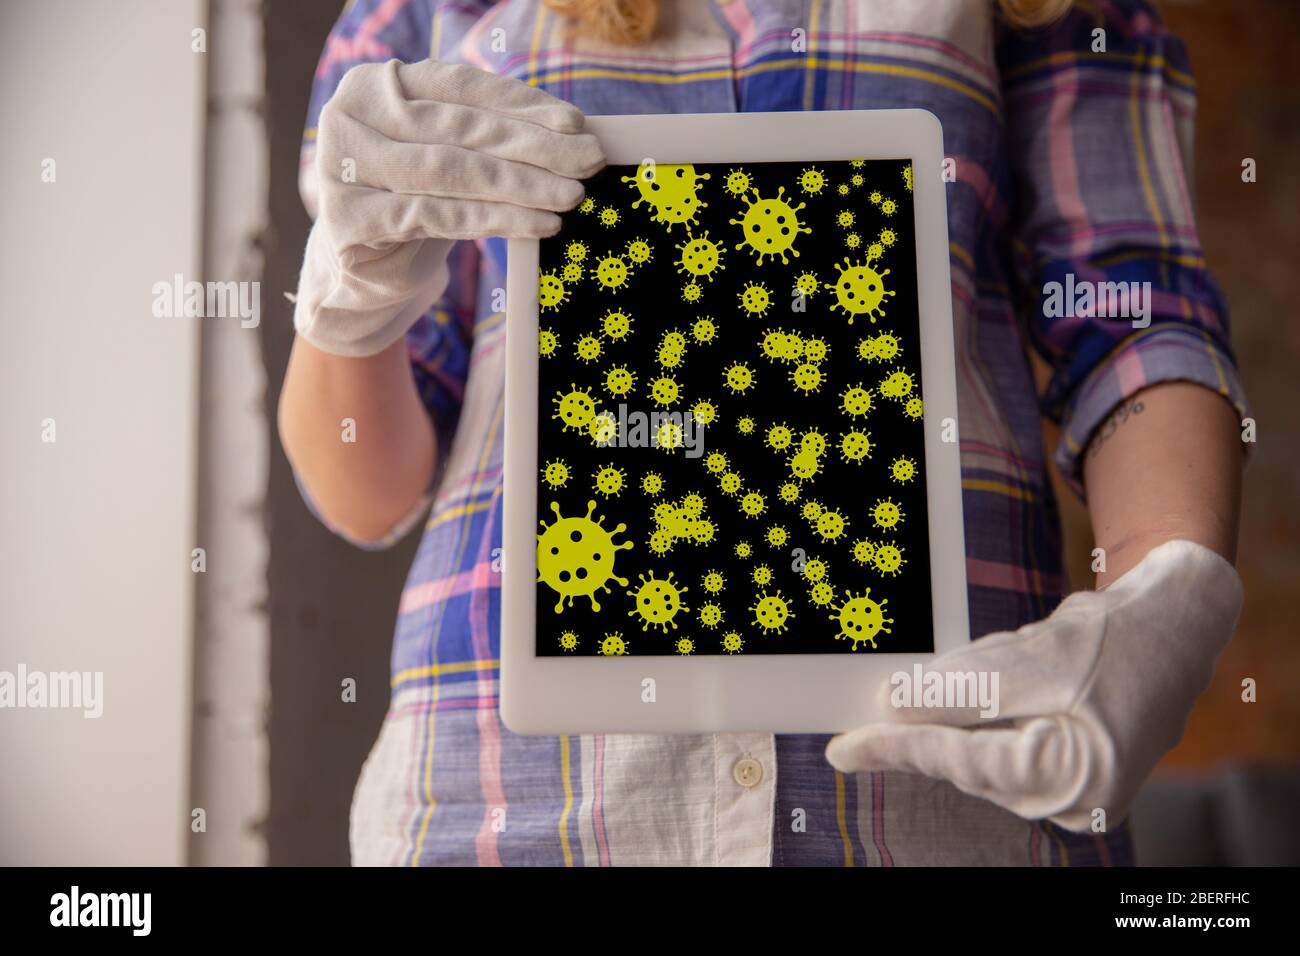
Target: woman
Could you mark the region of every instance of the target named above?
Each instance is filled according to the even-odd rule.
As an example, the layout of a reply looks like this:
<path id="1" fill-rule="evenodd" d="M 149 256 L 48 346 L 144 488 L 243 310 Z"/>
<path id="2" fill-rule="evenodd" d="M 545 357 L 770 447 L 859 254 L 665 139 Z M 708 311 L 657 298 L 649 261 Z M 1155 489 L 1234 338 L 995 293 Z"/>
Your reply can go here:
<path id="1" fill-rule="evenodd" d="M 1233 570 L 1244 401 L 1229 352 L 1225 306 L 1202 261 L 1185 176 L 1194 95 L 1183 48 L 1142 0 L 1107 0 L 1085 11 L 1055 0 L 895 2 L 883 0 L 602 0 L 471 2 L 357 0 L 342 14 L 319 64 L 304 149 L 302 195 L 316 216 L 299 285 L 294 346 L 279 412 L 282 440 L 311 504 L 327 524 L 364 547 L 391 543 L 433 504 L 396 625 L 391 710 L 357 789 L 351 823 L 356 863 L 1106 864 L 1132 861 L 1126 809 L 1152 765 L 1173 745 L 1235 622 L 1241 587 Z M 972 727 L 943 712 L 915 711 L 838 738 L 772 735 L 516 737 L 497 718 L 505 238 L 552 235 L 605 159 L 582 114 L 840 109 L 921 107 L 938 114 L 956 171 L 948 197 L 970 607 L 973 642 L 946 665 L 1000 673 L 1004 724 Z M 1094 590 L 1063 598 L 1060 534 L 1038 425 L 1044 412 L 1062 423 L 1056 464 L 1088 505 L 1102 561 Z M 1150 283 L 1150 323 L 1058 315 L 1044 306 L 1045 286 L 1065 279 Z M 1045 357 L 1052 375 L 1039 396 L 1025 346 Z M 356 422 L 356 442 L 339 441 L 340 420 Z"/>

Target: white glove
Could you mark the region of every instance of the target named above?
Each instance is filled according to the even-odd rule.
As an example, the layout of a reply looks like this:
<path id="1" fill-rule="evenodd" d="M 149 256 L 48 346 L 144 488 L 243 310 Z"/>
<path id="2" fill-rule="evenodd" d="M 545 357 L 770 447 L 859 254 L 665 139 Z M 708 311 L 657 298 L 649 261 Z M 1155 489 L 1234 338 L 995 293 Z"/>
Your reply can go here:
<path id="1" fill-rule="evenodd" d="M 348 357 L 375 354 L 399 339 L 448 287 L 446 259 L 454 240 L 491 236 L 538 237 L 555 234 L 561 225 L 557 212 L 574 207 L 584 195 L 582 180 L 598 171 L 606 162 L 598 140 L 583 131 L 584 117 L 580 109 L 522 82 L 462 65 L 426 61 L 408 65 L 395 61 L 357 66 L 348 72 L 319 117 L 317 154 L 319 214 L 309 237 L 296 300 L 295 327 L 306 340 L 324 351 Z"/>
<path id="2" fill-rule="evenodd" d="M 1196 699 L 1210 683 L 1216 658 L 1232 637 L 1242 600 L 1241 580 L 1231 565 L 1214 551 L 1182 539 L 1160 545 L 1104 591 L 1073 593 L 1046 619 L 1012 632 L 998 632 L 937 658 L 925 671 L 999 673 L 1000 711 L 995 721 L 981 719 L 977 708 L 889 708 L 890 719 L 833 738 L 826 750 L 827 761 L 843 772 L 888 769 L 908 770 L 947 780 L 966 793 L 983 798 L 1027 819 L 1045 818 L 1079 833 L 1091 829 L 1094 808 L 1105 809 L 1107 829 L 1123 821 L 1137 792 L 1158 760 L 1179 741 Z"/>

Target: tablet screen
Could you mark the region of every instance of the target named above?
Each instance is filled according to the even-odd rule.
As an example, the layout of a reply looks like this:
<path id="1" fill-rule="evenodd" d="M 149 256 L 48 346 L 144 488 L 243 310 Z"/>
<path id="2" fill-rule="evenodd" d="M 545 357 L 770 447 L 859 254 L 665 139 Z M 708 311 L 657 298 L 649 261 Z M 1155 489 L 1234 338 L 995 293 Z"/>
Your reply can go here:
<path id="1" fill-rule="evenodd" d="M 538 546 L 536 653 L 540 656 L 909 653 L 934 651 L 911 168 L 908 159 L 672 165 L 645 160 L 638 166 L 609 166 L 587 182 L 586 198 L 539 247 Z"/>

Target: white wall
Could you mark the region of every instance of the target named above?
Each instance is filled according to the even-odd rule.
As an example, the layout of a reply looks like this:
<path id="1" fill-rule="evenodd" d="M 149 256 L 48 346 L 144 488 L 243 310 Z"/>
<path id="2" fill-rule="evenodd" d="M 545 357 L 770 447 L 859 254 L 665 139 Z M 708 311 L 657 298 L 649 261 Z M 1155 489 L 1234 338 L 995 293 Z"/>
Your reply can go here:
<path id="1" fill-rule="evenodd" d="M 0 863 L 181 863 L 189 827 L 188 764 L 194 525 L 197 344 L 200 320 L 153 318 L 151 286 L 178 273 L 198 279 L 203 57 L 191 52 L 191 30 L 204 26 L 201 0 L 46 0 L 0 5 L 0 484 L 0 669 L 104 671 L 104 715 L 91 721 L 74 711 L 0 709 Z M 56 443 L 42 443 L 42 419 L 56 421 Z M 42 183 L 42 160 L 55 159 L 56 182 Z"/>

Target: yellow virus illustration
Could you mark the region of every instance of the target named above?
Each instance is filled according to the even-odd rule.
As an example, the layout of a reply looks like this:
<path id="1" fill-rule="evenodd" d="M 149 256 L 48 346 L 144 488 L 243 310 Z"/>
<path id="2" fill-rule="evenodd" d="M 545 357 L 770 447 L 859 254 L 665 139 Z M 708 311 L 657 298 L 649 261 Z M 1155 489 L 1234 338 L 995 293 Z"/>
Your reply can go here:
<path id="1" fill-rule="evenodd" d="M 671 421 L 660 423 L 655 435 L 655 446 L 671 453 L 683 447 L 684 443 L 684 433 L 682 425 Z"/>
<path id="2" fill-rule="evenodd" d="M 912 397 L 907 400 L 905 404 L 905 413 L 909 418 L 918 419 L 922 418 L 924 413 L 924 406 L 921 398 L 917 397 Z"/>
<path id="3" fill-rule="evenodd" d="M 902 169 L 902 177 L 904 181 L 907 192 L 912 193 L 914 188 L 913 175 L 913 166 L 909 163 Z"/>
<path id="4" fill-rule="evenodd" d="M 621 256 L 607 256 L 598 262 L 595 272 L 597 281 L 601 287 L 615 293 L 627 284 L 629 270 L 627 262 Z"/>
<path id="5" fill-rule="evenodd" d="M 727 456 L 721 452 L 710 452 L 705 459 L 705 464 L 706 470 L 713 474 L 721 474 L 726 472 L 728 464 Z"/>
<path id="6" fill-rule="evenodd" d="M 807 560 L 804 564 L 802 573 L 806 579 L 810 584 L 819 582 L 825 579 L 829 572 L 829 567 L 826 561 L 822 559 L 813 557 Z"/>
<path id="7" fill-rule="evenodd" d="M 569 262 L 580 263 L 585 261 L 589 250 L 584 242 L 577 240 L 573 240 L 568 243 L 565 248 L 565 257 Z"/>
<path id="8" fill-rule="evenodd" d="M 589 214 L 595 211 L 596 205 L 595 200 L 591 197 L 585 197 L 580 203 L 578 208 L 581 213 Z"/>
<path id="9" fill-rule="evenodd" d="M 740 505 L 741 511 L 747 516 L 753 518 L 761 516 L 766 510 L 766 503 L 765 496 L 757 492 L 748 492 L 742 497 Z"/>
<path id="10" fill-rule="evenodd" d="M 800 489 L 798 484 L 789 481 L 782 483 L 778 491 L 778 496 L 783 502 L 792 503 L 798 501 L 800 494 Z"/>
<path id="11" fill-rule="evenodd" d="M 789 540 L 789 533 L 785 528 L 779 525 L 774 525 L 769 527 L 765 535 L 765 539 L 769 545 L 774 548 L 780 548 L 785 546 Z"/>
<path id="12" fill-rule="evenodd" d="M 854 158 L 849 161 L 852 168 L 861 168 L 865 166 L 866 159 L 862 158 Z"/>
<path id="13" fill-rule="evenodd" d="M 679 250 L 677 269 L 698 278 L 702 277 L 711 282 L 714 272 L 726 269 L 721 260 L 723 248 L 709 239 L 707 230 L 701 237 L 694 237 L 688 228 L 687 240 L 675 247 Z"/>
<path id="14" fill-rule="evenodd" d="M 669 572 L 664 579 L 656 578 L 653 573 L 647 578 L 645 574 L 639 575 L 639 586 L 626 592 L 634 599 L 634 608 L 628 612 L 629 616 L 639 616 L 642 622 L 642 629 L 647 630 L 652 626 L 660 628 L 663 632 L 677 627 L 674 619 L 678 613 L 690 609 L 682 603 L 682 596 L 688 589 L 684 587 L 678 588 L 672 581 L 673 573 Z"/>
<path id="15" fill-rule="evenodd" d="M 695 341 L 700 344 L 708 344 L 714 341 L 717 336 L 717 328 L 715 323 L 710 317 L 703 317 L 696 320 L 692 325 L 692 335 Z"/>
<path id="16" fill-rule="evenodd" d="M 699 283 L 692 280 L 684 285 L 682 291 L 682 296 L 683 300 L 691 303 L 698 302 L 701 298 L 703 294 L 703 288 Z"/>
<path id="17" fill-rule="evenodd" d="M 780 360 L 787 362 L 796 362 L 803 356 L 805 347 L 804 340 L 796 333 L 789 333 L 784 335 L 780 345 Z"/>
<path id="18" fill-rule="evenodd" d="M 789 427 L 783 424 L 777 424 L 768 428 L 766 435 L 766 445 L 774 450 L 780 451 L 789 447 L 793 440 L 793 432 Z"/>
<path id="19" fill-rule="evenodd" d="M 751 575 L 753 582 L 758 585 L 763 586 L 770 584 L 773 578 L 773 573 L 769 567 L 765 565 L 760 565 L 755 567 Z"/>
<path id="20" fill-rule="evenodd" d="M 691 413 L 694 421 L 705 426 L 715 423 L 718 417 L 717 406 L 710 400 L 704 399 L 696 402 L 691 409 Z"/>
<path id="21" fill-rule="evenodd" d="M 581 361 L 590 362 L 598 360 L 603 352 L 600 340 L 591 334 L 580 336 L 576 346 L 576 353 Z"/>
<path id="22" fill-rule="evenodd" d="M 903 556 L 902 549 L 891 543 L 884 543 L 876 546 L 872 559 L 874 567 L 883 574 L 895 576 L 900 572 L 901 567 L 906 561 Z"/>
<path id="23" fill-rule="evenodd" d="M 695 649 L 695 645 L 692 639 L 683 637 L 677 640 L 675 644 L 676 651 L 679 655 L 688 656 L 693 653 Z"/>
<path id="24" fill-rule="evenodd" d="M 673 536 L 668 532 L 662 529 L 657 529 L 649 535 L 648 546 L 652 553 L 658 556 L 664 556 L 672 550 L 674 541 Z"/>
<path id="25" fill-rule="evenodd" d="M 823 172 L 813 167 L 808 167 L 801 171 L 799 179 L 799 186 L 806 195 L 819 195 L 827 185 L 827 181 Z"/>
<path id="26" fill-rule="evenodd" d="M 640 484 L 641 490 L 646 494 L 653 496 L 657 496 L 663 492 L 665 485 L 662 476 L 654 472 L 648 472 L 642 478 Z"/>
<path id="27" fill-rule="evenodd" d="M 630 334 L 632 326 L 632 318 L 627 312 L 611 309 L 601 319 L 601 328 L 603 336 L 613 341 L 620 341 L 624 339 Z"/>
<path id="28" fill-rule="evenodd" d="M 865 178 L 863 174 L 859 173 L 855 173 L 850 176 L 850 184 L 854 187 L 861 187 L 865 182 Z"/>
<path id="29" fill-rule="evenodd" d="M 754 614 L 754 623 L 768 633 L 783 633 L 787 628 L 789 619 L 795 616 L 778 590 L 774 593 L 763 592 L 756 603 L 748 609 Z"/>
<path id="30" fill-rule="evenodd" d="M 720 624 L 724 616 L 722 608 L 718 605 L 709 601 L 700 607 L 699 614 L 699 618 L 700 622 L 704 627 L 713 628 Z"/>
<path id="31" fill-rule="evenodd" d="M 630 642 L 625 641 L 619 631 L 608 634 L 602 639 L 598 653 L 603 656 L 623 656 L 627 654 L 630 648 Z"/>
<path id="32" fill-rule="evenodd" d="M 693 541 L 698 544 L 705 545 L 711 543 L 714 539 L 716 535 L 716 528 L 712 521 L 702 518 L 693 524 L 691 536 Z"/>
<path id="33" fill-rule="evenodd" d="M 707 205 L 698 198 L 697 192 L 700 181 L 710 179 L 710 173 L 698 174 L 691 164 L 677 165 L 657 164 L 651 160 L 644 160 L 639 166 L 635 176 L 621 177 L 621 181 L 632 184 L 640 196 L 631 205 L 635 210 L 644 203 L 654 210 L 653 221 L 665 224 L 670 233 L 674 225 L 681 223 L 693 225 L 698 212 Z"/>
<path id="34" fill-rule="evenodd" d="M 881 229 L 878 239 L 879 243 L 887 248 L 892 246 L 895 242 L 897 237 L 895 231 L 889 228 Z"/>
<path id="35" fill-rule="evenodd" d="M 857 233 L 849 233 L 845 238 L 845 244 L 848 249 L 857 249 L 861 244 L 861 236 Z"/>
<path id="36" fill-rule="evenodd" d="M 849 462 L 859 463 L 871 457 L 872 444 L 870 440 L 870 433 L 863 432 L 855 429 L 842 434 L 839 445 L 839 449 L 842 460 Z"/>
<path id="37" fill-rule="evenodd" d="M 633 264 L 638 265 L 648 262 L 653 258 L 653 251 L 651 246 L 646 240 L 639 238 L 628 241 L 625 252 L 627 257 Z"/>
<path id="38" fill-rule="evenodd" d="M 747 559 L 752 556 L 752 547 L 748 542 L 742 541 L 736 544 L 734 548 L 734 552 L 736 556 L 742 559 Z"/>
<path id="39" fill-rule="evenodd" d="M 617 432 L 617 421 L 611 412 L 605 411 L 594 415 L 586 428 L 588 436 L 597 446 L 608 446 L 614 439 Z"/>
<path id="40" fill-rule="evenodd" d="M 610 207 L 605 207 L 600 210 L 598 218 L 602 225 L 609 227 L 615 226 L 620 220 L 620 215 L 617 209 Z"/>
<path id="41" fill-rule="evenodd" d="M 632 391 L 635 381 L 635 374 L 623 366 L 616 366 L 607 370 L 605 377 L 605 389 L 613 395 L 620 397 L 625 397 Z"/>
<path id="42" fill-rule="evenodd" d="M 582 430 L 594 419 L 597 404 L 587 389 L 579 389 L 572 383 L 570 391 L 559 393 L 552 399 L 557 408 L 552 417 L 560 419 L 565 430 Z"/>
<path id="43" fill-rule="evenodd" d="M 827 441 L 825 436 L 816 428 L 807 430 L 801 437 L 800 444 L 800 450 L 819 456 L 825 452 Z"/>
<path id="44" fill-rule="evenodd" d="M 539 330 L 538 350 L 541 357 L 549 357 L 555 354 L 559 346 L 559 340 L 557 335 L 551 330 L 543 328 Z"/>
<path id="45" fill-rule="evenodd" d="M 567 284 L 575 284 L 583 278 L 585 271 L 583 267 L 580 263 L 572 262 L 568 262 L 563 267 L 561 271 L 561 278 Z"/>
<path id="46" fill-rule="evenodd" d="M 800 294 L 804 296 L 810 297 L 816 294 L 821 287 L 820 282 L 815 274 L 811 272 L 803 272 L 796 277 L 795 284 L 795 290 Z"/>
<path id="47" fill-rule="evenodd" d="M 684 351 L 687 346 L 687 341 L 683 333 L 676 330 L 672 330 L 664 333 L 660 343 L 660 348 Z"/>
<path id="48" fill-rule="evenodd" d="M 603 466 L 594 473 L 594 486 L 596 491 L 608 498 L 619 495 L 624 487 L 626 475 L 623 469 L 610 466 Z"/>
<path id="49" fill-rule="evenodd" d="M 783 360 L 786 348 L 786 335 L 783 331 L 770 329 L 765 331 L 758 344 L 764 356 L 771 360 Z"/>
<path id="50" fill-rule="evenodd" d="M 823 509 L 816 520 L 815 529 L 817 533 L 823 540 L 828 542 L 838 540 L 845 532 L 847 525 L 847 519 L 836 509 Z"/>
<path id="51" fill-rule="evenodd" d="M 855 214 L 850 210 L 843 210 L 836 215 L 836 224 L 843 228 L 851 228 L 856 221 Z"/>
<path id="52" fill-rule="evenodd" d="M 847 183 L 841 183 L 836 188 L 837 194 L 841 196 L 847 196 L 851 190 Z"/>
<path id="53" fill-rule="evenodd" d="M 703 512 L 705 508 L 705 502 L 702 496 L 697 493 L 688 493 L 682 500 L 681 508 L 692 519 L 698 518 Z"/>
<path id="54" fill-rule="evenodd" d="M 830 347 L 823 339 L 816 337 L 812 337 L 807 339 L 803 340 L 804 352 L 804 356 L 809 363 L 817 364 L 825 360 L 829 352 Z"/>
<path id="55" fill-rule="evenodd" d="M 832 584 L 827 581 L 820 581 L 812 585 L 809 591 L 809 599 L 814 605 L 821 606 L 827 606 L 833 603 L 835 595 L 835 590 Z"/>
<path id="56" fill-rule="evenodd" d="M 823 378 L 822 372 L 818 366 L 810 363 L 803 363 L 791 372 L 791 380 L 796 390 L 808 394 L 816 391 L 820 388 Z"/>
<path id="57" fill-rule="evenodd" d="M 886 216 L 893 216 L 897 211 L 897 203 L 892 199 L 884 199 L 880 205 L 882 214 Z"/>
<path id="58" fill-rule="evenodd" d="M 857 651 L 859 643 L 869 643 L 876 648 L 875 636 L 891 633 L 887 625 L 892 624 L 893 620 L 884 616 L 887 600 L 875 601 L 870 598 L 870 589 L 866 589 L 862 595 L 856 597 L 849 593 L 843 603 L 835 609 L 831 620 L 839 626 L 839 633 L 835 634 L 836 639 L 852 641 L 852 650 Z"/>
<path id="59" fill-rule="evenodd" d="M 808 449 L 801 449 L 789 458 L 788 465 L 794 477 L 801 482 L 813 480 L 820 471 L 822 466 L 819 455 Z"/>
<path id="60" fill-rule="evenodd" d="M 872 205 L 880 205 L 883 200 L 883 194 L 878 190 L 874 190 L 869 193 L 868 198 Z"/>
<path id="61" fill-rule="evenodd" d="M 666 369 L 674 369 L 679 367 L 684 363 L 685 353 L 683 349 L 673 347 L 667 344 L 661 344 L 658 349 L 656 355 L 656 359 L 659 364 Z"/>
<path id="62" fill-rule="evenodd" d="M 740 653 L 743 649 L 743 638 L 737 631 L 729 631 L 723 635 L 721 642 L 722 647 L 726 653 L 731 654 Z"/>
<path id="63" fill-rule="evenodd" d="M 588 597 L 593 611 L 600 611 L 600 606 L 595 596 L 597 591 L 609 591 L 610 580 L 626 587 L 627 579 L 615 575 L 614 570 L 616 551 L 633 548 L 632 542 L 614 543 L 614 538 L 627 528 L 620 522 L 611 533 L 603 528 L 604 516 L 591 520 L 597 502 L 593 499 L 588 501 L 586 514 L 582 517 L 563 517 L 558 502 L 550 502 L 556 520 L 548 526 L 542 523 L 543 531 L 538 535 L 537 556 L 538 580 L 544 582 L 560 595 L 554 609 L 558 614 L 578 597 Z"/>
<path id="64" fill-rule="evenodd" d="M 681 392 L 680 387 L 676 380 L 668 376 L 661 376 L 651 380 L 649 384 L 649 393 L 656 404 L 663 406 L 671 405 L 679 399 Z"/>
<path id="65" fill-rule="evenodd" d="M 874 565 L 875 545 L 867 539 L 860 539 L 855 541 L 852 547 L 852 555 L 855 562 L 864 565 Z"/>
<path id="66" fill-rule="evenodd" d="M 868 245 L 867 252 L 867 259 L 868 263 L 874 262 L 883 256 L 884 248 L 883 244 L 878 242 L 874 242 Z"/>
<path id="67" fill-rule="evenodd" d="M 886 362 L 891 361 L 897 357 L 901 350 L 901 344 L 895 336 L 889 333 L 882 333 L 873 337 L 860 341 L 858 347 L 858 354 L 860 358 L 872 362 Z"/>
<path id="68" fill-rule="evenodd" d="M 572 631 L 566 631 L 559 635 L 558 643 L 561 649 L 567 652 L 572 652 L 577 648 L 579 641 L 577 634 Z"/>
<path id="69" fill-rule="evenodd" d="M 876 527 L 884 529 L 892 529 L 900 523 L 904 516 L 900 506 L 889 499 L 879 499 L 871 510 L 871 515 Z"/>
<path id="70" fill-rule="evenodd" d="M 720 477 L 720 486 L 723 493 L 732 496 L 739 493 L 743 485 L 743 479 L 738 473 L 730 471 Z"/>
<path id="71" fill-rule="evenodd" d="M 738 293 L 742 310 L 753 316 L 761 316 L 765 314 L 771 305 L 771 297 L 769 292 L 762 283 L 747 283 L 740 293 Z"/>
<path id="72" fill-rule="evenodd" d="M 540 311 L 557 310 L 572 294 L 566 289 L 564 281 L 552 271 L 539 274 L 539 291 L 538 296 Z"/>
<path id="73" fill-rule="evenodd" d="M 854 264 L 846 256 L 843 267 L 838 263 L 834 264 L 839 276 L 835 285 L 836 302 L 829 307 L 833 310 L 842 310 L 846 313 L 849 324 L 853 324 L 855 317 L 867 315 L 873 323 L 885 314 L 882 303 L 885 297 L 895 295 L 894 291 L 885 289 L 884 278 L 891 270 L 878 273 L 867 264 Z"/>
<path id="74" fill-rule="evenodd" d="M 777 198 L 762 199 L 758 191 L 753 189 L 753 200 L 746 199 L 748 205 L 741 218 L 729 220 L 730 224 L 742 226 L 743 238 L 734 248 L 739 249 L 748 246 L 757 256 L 757 261 L 761 265 L 766 257 L 779 258 L 783 264 L 788 263 L 787 253 L 797 258 L 801 253 L 792 247 L 799 234 L 811 233 L 811 228 L 800 223 L 797 213 L 807 205 L 803 201 L 792 207 L 784 198 L 784 187 L 778 187 Z"/>
<path id="75" fill-rule="evenodd" d="M 893 370 L 879 386 L 880 394 L 888 398 L 900 400 L 907 398 L 913 392 L 914 384 L 912 376 L 904 370 Z"/>
<path id="76" fill-rule="evenodd" d="M 725 580 L 724 576 L 720 571 L 712 570 L 703 575 L 702 586 L 707 593 L 713 594 L 717 594 L 724 590 L 725 584 Z"/>
<path id="77" fill-rule="evenodd" d="M 744 363 L 733 363 L 724 370 L 724 385 L 731 391 L 736 394 L 744 393 L 755 385 L 755 377 L 753 371 Z M 753 424 L 751 419 L 749 423 L 751 432 Z"/>
<path id="78" fill-rule="evenodd" d="M 566 463 L 561 460 L 555 460 L 546 464 L 542 472 L 543 481 L 553 490 L 558 490 L 566 485 L 571 475 L 570 470 Z"/>
<path id="79" fill-rule="evenodd" d="M 749 173 L 740 168 L 729 171 L 724 181 L 724 189 L 733 196 L 742 196 L 750 190 L 752 180 Z"/>
<path id="80" fill-rule="evenodd" d="M 867 415 L 873 408 L 872 393 L 860 383 L 847 389 L 841 396 L 841 407 L 848 416 L 855 418 Z"/>

